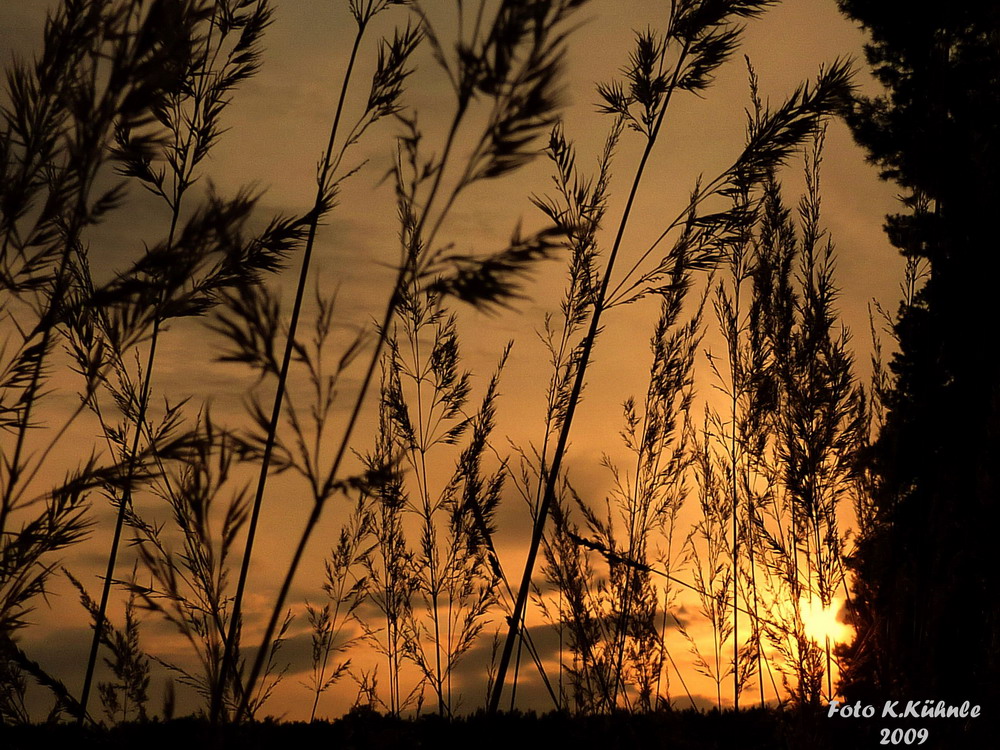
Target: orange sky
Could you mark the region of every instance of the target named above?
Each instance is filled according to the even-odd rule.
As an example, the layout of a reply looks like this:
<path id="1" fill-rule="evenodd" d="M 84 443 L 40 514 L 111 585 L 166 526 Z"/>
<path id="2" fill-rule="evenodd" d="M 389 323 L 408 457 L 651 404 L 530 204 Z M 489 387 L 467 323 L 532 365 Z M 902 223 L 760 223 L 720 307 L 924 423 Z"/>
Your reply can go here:
<path id="1" fill-rule="evenodd" d="M 237 90 L 224 122 L 228 127 L 205 171 L 223 195 L 249 184 L 265 189 L 261 214 L 303 212 L 313 199 L 315 166 L 325 144 L 353 29 L 344 3 L 313 0 L 286 0 L 277 6 L 260 74 Z M 345 187 L 341 202 L 320 230 L 312 278 L 326 289 L 338 287 L 338 319 L 348 328 L 364 325 L 382 306 L 392 280 L 386 267 L 396 259 L 396 216 L 391 186 L 381 179 L 391 163 L 393 126 L 383 122 L 352 155 L 351 164 L 368 163 Z M 838 248 L 842 316 L 855 335 L 859 373 L 867 373 L 867 304 L 873 297 L 894 309 L 902 265 L 882 233 L 883 215 L 895 208 L 894 189 L 879 182 L 841 123 L 830 124 L 823 174 L 824 221 Z M 677 213 L 699 174 L 714 175 L 740 148 L 746 102 L 746 68 L 738 57 L 725 67 L 703 99 L 687 96 L 668 117 L 668 128 L 648 170 L 622 252 L 643 248 L 660 233 L 661 222 Z M 507 438 L 522 444 L 539 439 L 545 386 L 544 351 L 535 335 L 546 312 L 556 312 L 564 270 L 558 261 L 541 268 L 515 309 L 490 316 L 459 308 L 464 352 L 479 394 L 505 340 L 516 341 L 501 389 L 496 448 L 505 452 Z M 588 389 L 574 427 L 569 469 L 575 483 L 599 499 L 611 480 L 599 463 L 602 453 L 620 454 L 621 403 L 627 396 L 645 393 L 649 334 L 656 315 L 656 305 L 637 305 L 609 314 L 588 375 Z M 743 48 L 759 74 L 763 94 L 775 103 L 824 64 L 846 54 L 861 60 L 861 34 L 837 13 L 835 0 L 787 0 L 748 27 Z M 595 112 L 595 83 L 613 78 L 626 59 L 634 30 L 657 25 L 664 2 L 595 0 L 582 11 L 583 25 L 574 33 L 568 54 L 565 131 L 577 143 L 580 164 L 595 164 L 607 121 Z M 542 223 L 528 196 L 548 189 L 550 166 L 542 158 L 508 178 L 468 190 L 442 231 L 458 250 L 496 250 L 520 221 L 529 229 Z M 214 418 L 236 424 L 240 419 L 240 398 L 253 380 L 238 366 L 212 363 L 213 342 L 201 328 L 176 323 L 164 338 L 153 393 L 212 398 Z M 307 510 L 293 481 L 281 477 L 271 482 L 250 583 L 253 593 L 246 606 L 250 632 L 269 603 Z M 68 586 L 56 580 L 47 604 L 42 601 L 21 641 L 30 654 L 78 691 L 89 635 L 82 630 L 83 614 Z M 127 224 L 111 226 L 93 241 L 92 254 L 106 268 L 120 267 L 140 250 L 137 235 L 151 243 L 166 233 L 166 212 L 135 192 Z M 449 93 L 425 51 L 405 101 L 417 110 L 426 137 L 440 148 Z M 308 667 L 308 636 L 301 616 L 284 653 L 294 664 L 266 711 L 301 720 L 308 693 L 300 684 Z M 27 54 L 39 40 L 44 3 L 0 3 L 0 52 Z M 64 562 L 97 593 L 97 566 L 107 548 L 111 512 L 95 497 L 95 516 L 102 522 L 89 541 L 65 555 Z M 299 611 L 304 600 L 319 601 L 320 560 L 343 516 L 328 512 L 288 604 Z M 522 568 L 526 525 L 524 506 L 512 497 L 500 513 L 497 542 L 510 576 Z M 641 145 L 638 138 L 624 139 L 607 217 L 616 225 Z M 490 647 L 487 635 L 461 674 L 469 709 L 482 704 L 484 686 L 475 684 Z M 151 653 L 181 659 L 184 649 L 151 617 L 142 636 Z M 365 81 L 372 69 L 374 34 L 387 32 L 406 11 L 396 9 L 381 16 L 362 55 L 357 81 Z M 326 701 L 321 714 L 339 715 L 354 697 L 354 685 L 346 680 Z M 359 82 L 348 97 L 348 110 L 362 106 L 368 84 Z M 698 363 L 700 391 L 712 391 L 703 357 Z M 154 710 L 160 702 L 162 673 L 158 673 L 151 691 Z M 293 269 L 281 279 L 286 301 L 291 301 Z M 794 164 L 787 185 L 798 192 L 801 168 Z M 536 689 L 524 691 L 525 707 L 541 699 Z M 76 442 L 66 444 L 62 458 L 71 463 Z M 370 426 L 359 432 L 357 445 L 364 450 Z M 342 387 L 348 394 L 358 375 L 353 372 Z M 132 565 L 124 556 L 118 569 Z"/>

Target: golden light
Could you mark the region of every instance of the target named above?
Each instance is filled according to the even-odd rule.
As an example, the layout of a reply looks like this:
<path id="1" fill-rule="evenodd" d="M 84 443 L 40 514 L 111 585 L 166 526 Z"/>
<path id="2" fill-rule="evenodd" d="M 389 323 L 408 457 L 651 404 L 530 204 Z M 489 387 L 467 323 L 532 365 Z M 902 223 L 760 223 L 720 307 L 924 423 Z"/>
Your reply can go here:
<path id="1" fill-rule="evenodd" d="M 831 644 L 849 641 L 853 633 L 852 628 L 838 618 L 843 604 L 842 600 L 834 598 L 828 607 L 823 607 L 822 602 L 818 599 L 809 600 L 803 599 L 800 604 L 800 609 L 806 635 L 820 645 L 824 644 L 828 638 Z"/>

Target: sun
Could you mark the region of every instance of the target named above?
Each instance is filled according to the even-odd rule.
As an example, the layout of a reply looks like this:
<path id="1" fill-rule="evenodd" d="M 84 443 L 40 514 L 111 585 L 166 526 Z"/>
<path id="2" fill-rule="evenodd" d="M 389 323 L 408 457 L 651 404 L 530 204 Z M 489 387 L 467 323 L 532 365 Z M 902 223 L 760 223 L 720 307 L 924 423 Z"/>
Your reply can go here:
<path id="1" fill-rule="evenodd" d="M 806 635 L 819 644 L 825 644 L 829 638 L 830 644 L 843 643 L 849 640 L 853 634 L 853 629 L 841 620 L 839 616 L 843 606 L 843 600 L 834 597 L 829 606 L 824 607 L 819 599 L 808 600 L 804 598 L 799 605 Z"/>

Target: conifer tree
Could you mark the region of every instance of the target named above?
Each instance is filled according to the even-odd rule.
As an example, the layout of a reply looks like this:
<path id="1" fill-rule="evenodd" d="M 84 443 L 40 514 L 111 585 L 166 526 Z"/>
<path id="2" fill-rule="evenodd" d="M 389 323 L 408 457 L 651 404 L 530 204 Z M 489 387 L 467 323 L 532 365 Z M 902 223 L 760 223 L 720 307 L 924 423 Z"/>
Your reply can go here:
<path id="1" fill-rule="evenodd" d="M 874 164 L 904 191 L 904 212 L 888 217 L 885 228 L 893 244 L 920 273 L 922 281 L 901 304 L 892 327 L 899 349 L 890 364 L 893 378 L 883 397 L 884 421 L 864 467 L 872 481 L 872 524 L 861 529 L 860 543 L 852 564 L 856 579 L 852 613 L 858 637 L 849 649 L 843 690 L 850 699 L 889 697 L 996 698 L 998 671 L 998 569 L 993 559 L 1000 464 L 1000 366 L 990 344 L 1000 318 L 994 298 L 1000 258 L 993 217 L 1000 200 L 997 108 L 1000 104 L 1000 6 L 994 3 L 957 3 L 916 6 L 902 0 L 838 0 L 842 11 L 862 25 L 871 37 L 865 54 L 885 93 L 857 100 L 848 124 Z"/>

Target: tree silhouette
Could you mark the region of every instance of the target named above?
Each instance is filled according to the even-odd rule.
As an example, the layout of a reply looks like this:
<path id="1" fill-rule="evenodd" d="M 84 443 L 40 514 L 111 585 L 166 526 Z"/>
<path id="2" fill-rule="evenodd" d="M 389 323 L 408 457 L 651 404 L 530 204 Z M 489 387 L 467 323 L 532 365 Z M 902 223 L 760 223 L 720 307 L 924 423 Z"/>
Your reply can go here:
<path id="1" fill-rule="evenodd" d="M 865 467 L 872 480 L 872 522 L 863 531 L 852 564 L 857 580 L 851 609 L 858 638 L 845 654 L 847 665 L 843 688 L 849 698 L 995 698 L 998 670 L 997 612 L 998 569 L 994 561 L 1000 448 L 1000 369 L 989 340 L 999 321 L 994 297 L 1000 263 L 993 216 L 999 201 L 996 106 L 1000 105 L 1000 5 L 985 3 L 938 4 L 925 10 L 901 0 L 839 0 L 840 10 L 863 25 L 872 37 L 865 54 L 885 92 L 881 97 L 858 99 L 848 124 L 882 174 L 904 188 L 906 213 L 887 217 L 886 232 L 924 282 L 901 305 L 892 327 L 899 348 L 890 365 L 894 378 L 883 395 L 884 421 Z"/>

